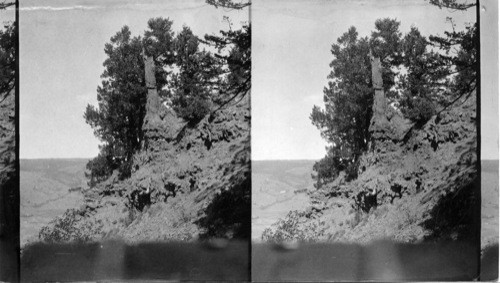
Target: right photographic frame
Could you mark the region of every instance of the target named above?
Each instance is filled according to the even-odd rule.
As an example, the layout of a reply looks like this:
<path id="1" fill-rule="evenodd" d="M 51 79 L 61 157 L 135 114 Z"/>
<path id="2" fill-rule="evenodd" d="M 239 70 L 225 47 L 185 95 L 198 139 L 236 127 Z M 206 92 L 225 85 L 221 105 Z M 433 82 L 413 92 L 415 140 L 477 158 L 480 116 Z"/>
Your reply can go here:
<path id="1" fill-rule="evenodd" d="M 439 0 L 335 1 L 272 1 L 254 0 L 252 4 L 253 39 L 252 161 L 252 277 L 254 281 L 368 280 L 387 281 L 416 280 L 490 280 L 498 277 L 498 9 L 494 1 Z"/>

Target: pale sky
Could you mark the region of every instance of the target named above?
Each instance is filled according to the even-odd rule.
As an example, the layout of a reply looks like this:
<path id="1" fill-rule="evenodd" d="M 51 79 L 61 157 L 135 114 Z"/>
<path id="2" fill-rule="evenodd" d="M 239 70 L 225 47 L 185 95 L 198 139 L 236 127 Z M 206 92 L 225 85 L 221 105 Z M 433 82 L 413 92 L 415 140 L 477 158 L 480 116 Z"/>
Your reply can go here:
<path id="1" fill-rule="evenodd" d="M 148 18 L 163 16 L 174 20 L 174 31 L 180 30 L 183 24 L 189 25 L 195 34 L 215 33 L 221 29 L 228 29 L 222 17 L 228 15 L 235 24 L 248 20 L 248 12 L 229 12 L 206 5 L 204 1 L 160 0 L 137 1 L 119 0 L 104 1 L 94 0 L 21 0 L 20 20 L 20 158 L 94 157 L 98 152 L 98 142 L 89 126 L 84 122 L 83 115 L 87 103 L 96 104 L 96 91 L 103 69 L 102 64 L 105 58 L 104 45 L 123 25 L 130 25 L 133 35 L 143 34 Z M 389 0 L 382 6 L 380 1 L 354 0 L 294 0 L 288 1 L 254 0 L 252 6 L 252 115 L 252 159 L 318 159 L 324 156 L 326 143 L 320 138 L 320 133 L 311 123 L 309 117 L 313 105 L 322 105 L 323 90 L 330 70 L 329 64 L 333 58 L 330 52 L 331 44 L 352 25 L 356 26 L 361 36 L 370 35 L 376 19 L 386 17 L 397 18 L 401 23 L 401 31 L 405 34 L 413 24 L 425 35 L 441 33 L 450 26 L 444 20 L 451 15 L 459 26 L 465 21 L 475 21 L 474 13 L 451 12 L 427 5 L 424 0 Z M 494 91 L 498 82 L 498 61 L 483 56 L 482 143 L 482 158 L 498 160 L 498 93 Z M 487 40 L 498 40 L 489 31 L 497 19 L 489 18 L 493 9 L 484 9 L 482 22 L 483 43 L 482 54 L 492 54 L 492 45 L 483 44 Z M 4 11 L 0 15 L 3 22 L 9 12 Z M 492 0 L 482 2 L 487 6 Z"/>
<path id="2" fill-rule="evenodd" d="M 101 81 L 100 76 L 104 69 L 102 65 L 105 58 L 104 45 L 122 26 L 127 25 L 131 28 L 132 35 L 142 35 L 147 26 L 148 19 L 155 17 L 167 17 L 174 21 L 173 31 L 180 31 L 183 25 L 189 26 L 195 35 L 218 34 L 219 30 L 228 30 L 228 23 L 222 19 L 227 14 L 233 23 L 233 28 L 240 26 L 241 22 L 249 20 L 248 9 L 243 11 L 228 11 L 205 4 L 205 0 L 168 0 L 129 1 L 123 0 L 65 0 L 21 0 L 20 17 L 20 158 L 50 158 L 93 157 L 97 155 L 99 141 L 94 137 L 92 129 L 84 122 L 83 115 L 87 103 L 96 104 L 96 90 Z"/>
<path id="3" fill-rule="evenodd" d="M 331 69 L 329 65 L 333 58 L 330 52 L 331 46 L 349 27 L 354 25 L 361 36 L 371 35 L 376 19 L 389 17 L 398 19 L 401 23 L 400 29 L 405 35 L 413 24 L 426 36 L 433 34 L 442 34 L 451 27 L 446 21 L 446 16 L 452 16 L 459 29 L 463 28 L 463 22 L 475 22 L 475 11 L 451 13 L 428 4 L 422 0 L 407 0 L 377 1 L 355 0 L 348 1 L 336 0 L 285 1 L 271 0 L 254 0 L 252 6 L 253 49 L 252 90 L 252 160 L 287 159 L 319 159 L 325 155 L 325 143 L 316 127 L 312 126 L 309 116 L 314 105 L 323 106 L 323 89 L 327 84 L 327 77 Z M 498 159 L 498 124 L 494 122 L 488 131 L 483 131 L 483 152 L 489 149 L 496 152 L 493 158 Z M 483 113 L 490 111 L 487 107 L 496 107 L 492 115 L 498 120 L 498 97 L 493 96 L 497 104 L 491 103 L 483 108 Z M 485 89 L 484 84 L 492 84 L 491 80 L 483 82 L 483 94 Z"/>

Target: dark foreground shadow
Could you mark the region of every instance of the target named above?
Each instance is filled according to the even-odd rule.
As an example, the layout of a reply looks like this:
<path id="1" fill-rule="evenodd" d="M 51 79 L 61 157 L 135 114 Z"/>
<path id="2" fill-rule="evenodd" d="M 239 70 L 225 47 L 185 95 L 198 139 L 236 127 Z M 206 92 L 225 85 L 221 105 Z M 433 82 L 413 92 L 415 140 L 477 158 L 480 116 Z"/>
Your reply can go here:
<path id="1" fill-rule="evenodd" d="M 483 252 L 481 259 L 481 266 L 480 277 L 481 281 L 498 281 L 499 255 L 499 247 L 498 242 L 497 244 L 487 247 Z"/>
<path id="2" fill-rule="evenodd" d="M 87 281 L 120 279 L 121 280 L 153 280 L 157 279 L 168 280 L 203 280 L 246 281 L 250 280 L 249 259 L 249 247 L 248 242 L 222 242 L 209 244 L 199 243 L 146 243 L 134 245 L 129 245 L 116 241 L 87 244 L 44 244 L 40 243 L 27 247 L 23 252 L 21 259 L 21 281 Z"/>
<path id="3" fill-rule="evenodd" d="M 252 245 L 252 280 L 257 281 L 361 281 L 370 280 L 386 282 L 393 281 L 463 281 L 479 279 L 479 248 L 475 245 L 464 242 L 431 243 L 419 244 L 398 244 L 387 241 L 379 241 L 366 246 L 351 244 L 305 244 L 292 249 L 286 249 L 276 245 L 256 244 Z"/>
<path id="4" fill-rule="evenodd" d="M 483 253 L 480 270 L 479 263 L 479 250 L 475 245 L 465 242 L 427 243 L 423 244 L 397 244 L 386 241 L 379 241 L 367 246 L 352 244 L 303 244 L 296 247 L 288 247 L 266 244 L 253 244 L 252 249 L 252 281 L 362 281 L 366 280 L 385 281 L 465 281 L 473 280 L 492 281 L 498 279 L 498 245 L 487 248 Z M 146 243 L 135 245 L 126 245 L 121 242 L 111 241 L 110 242 L 86 244 L 35 244 L 26 248 L 21 256 L 21 281 L 88 281 L 120 279 L 125 280 L 203 280 L 250 281 L 249 258 L 249 247 L 247 242 L 226 242 L 212 244 L 194 243 Z"/>
<path id="5" fill-rule="evenodd" d="M 19 229 L 20 222 L 19 213 L 19 189 L 18 191 L 19 176 L 14 169 L 10 168 L 10 172 L 5 177 L 5 171 L 9 170 L 4 167 L 0 162 L 0 281 L 11 282 L 15 282 L 19 281 L 19 248 L 20 244 Z M 0 153 L 0 156 L 4 154 L 6 153 Z"/>

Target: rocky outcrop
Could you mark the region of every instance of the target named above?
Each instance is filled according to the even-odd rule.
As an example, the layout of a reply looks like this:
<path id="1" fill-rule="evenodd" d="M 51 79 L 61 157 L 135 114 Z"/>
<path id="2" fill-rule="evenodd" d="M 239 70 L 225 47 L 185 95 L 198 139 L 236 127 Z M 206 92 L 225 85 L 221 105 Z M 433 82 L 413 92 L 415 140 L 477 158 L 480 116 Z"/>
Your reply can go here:
<path id="1" fill-rule="evenodd" d="M 238 217 L 226 223 L 234 214 L 248 213 L 248 219 L 240 219 L 250 224 L 250 99 L 246 95 L 234 103 L 206 117 L 194 126 L 189 125 L 164 106 L 155 102 L 155 91 L 150 89 L 149 112 L 143 125 L 148 137 L 142 150 L 134 155 L 131 178 L 120 180 L 117 173 L 85 193 L 85 204 L 69 217 L 77 216 L 77 221 L 71 222 L 75 231 L 84 231 L 90 240 L 98 240 L 110 238 L 119 238 L 129 242 L 168 240 L 193 240 L 201 237 L 214 236 L 230 238 L 240 236 L 241 224 Z M 222 205 L 224 209 L 222 215 L 217 215 L 215 207 Z M 167 113 L 164 117 L 161 113 Z"/>
<path id="2" fill-rule="evenodd" d="M 412 126 L 412 122 L 405 118 L 393 108 L 388 106 L 383 87 L 380 58 L 371 56 L 372 78 L 372 82 L 375 93 L 374 96 L 372 110 L 373 108 L 373 114 L 370 123 L 369 130 L 373 140 L 386 140 L 401 141 Z"/>
<path id="3" fill-rule="evenodd" d="M 283 235 L 286 228 L 301 232 L 301 240 L 314 240 L 360 242 L 366 242 L 383 238 L 406 242 L 414 242 L 429 239 L 446 239 L 475 240 L 479 234 L 477 224 L 480 219 L 478 198 L 479 194 L 477 164 L 476 96 L 474 92 L 470 97 L 457 101 L 453 106 L 433 117 L 425 124 L 415 127 L 387 104 L 381 83 L 380 62 L 377 58 L 372 58 L 373 78 L 375 93 L 372 118 L 370 128 L 372 139 L 368 150 L 360 156 L 358 178 L 350 182 L 346 181 L 345 174 L 340 174 L 336 180 L 311 193 L 311 207 L 305 211 L 293 214 L 284 220 L 275 224 L 274 231 L 268 232 L 267 239 L 273 239 L 273 235 Z M 291 229 L 288 223 L 295 223 Z"/>
<path id="4" fill-rule="evenodd" d="M 177 117 L 175 112 L 166 105 L 160 103 L 154 75 L 154 58 L 145 56 L 145 73 L 147 92 L 146 113 L 143 124 L 144 142 L 140 151 L 133 156 L 131 177 L 121 181 L 117 171 L 106 180 L 85 192 L 85 203 L 77 210 L 68 211 L 63 218 L 44 229 L 45 238 L 50 238 L 73 240 L 99 240 L 116 237 L 131 242 L 166 240 L 193 240 L 201 237 L 250 238 L 250 229 L 244 223 L 250 223 L 250 95 L 241 94 L 239 100 L 213 112 L 194 125 Z M 56 226 L 65 226 L 60 233 Z"/>
<path id="5" fill-rule="evenodd" d="M 182 122 L 176 115 L 173 109 L 165 107 L 161 104 L 157 89 L 155 74 L 155 64 L 152 56 L 148 56 L 144 55 L 145 73 L 145 77 L 147 92 L 146 112 L 143 123 L 142 130 L 143 128 L 145 148 L 158 148 L 158 145 L 157 141 L 166 141 L 168 142 L 174 139 L 182 126 Z"/>

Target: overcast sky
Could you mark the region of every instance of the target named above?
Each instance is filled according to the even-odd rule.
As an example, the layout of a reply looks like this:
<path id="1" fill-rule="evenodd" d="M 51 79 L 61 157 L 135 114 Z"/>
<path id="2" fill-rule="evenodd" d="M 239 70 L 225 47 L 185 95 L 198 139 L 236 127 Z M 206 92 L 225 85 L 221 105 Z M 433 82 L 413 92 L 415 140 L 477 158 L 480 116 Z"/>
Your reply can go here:
<path id="1" fill-rule="evenodd" d="M 281 1 L 273 0 L 254 0 L 252 6 L 253 45 L 252 133 L 252 160 L 275 159 L 318 159 L 324 157 L 326 143 L 321 139 L 319 130 L 312 125 L 309 118 L 313 105 L 322 105 L 323 89 L 327 84 L 327 77 L 331 69 L 329 65 L 333 58 L 330 52 L 331 46 L 351 26 L 355 26 L 361 36 L 368 36 L 374 28 L 375 20 L 381 18 L 395 18 L 401 22 L 400 30 L 406 34 L 414 24 L 424 35 L 441 34 L 452 26 L 446 22 L 446 16 L 452 16 L 459 29 L 463 28 L 463 22 L 475 22 L 475 11 L 451 13 L 428 4 L 422 0 L 367 1 L 363 0 L 342 1 L 338 0 Z M 494 127 L 488 132 L 483 132 L 490 138 L 483 138 L 483 149 L 489 147 L 497 152 L 498 131 Z"/>
<path id="2" fill-rule="evenodd" d="M 20 23 L 20 158 L 31 158 L 93 157 L 97 155 L 99 142 L 94 136 L 91 128 L 84 121 L 83 114 L 88 103 L 96 104 L 96 90 L 101 81 L 100 76 L 104 69 L 102 64 L 105 59 L 104 45 L 123 25 L 129 25 L 133 35 L 142 35 L 148 20 L 153 17 L 167 17 L 174 21 L 173 30 L 180 31 L 183 25 L 189 26 L 196 35 L 212 34 L 228 29 L 228 23 L 222 20 L 224 15 L 229 16 L 235 26 L 249 19 L 248 11 L 225 11 L 206 4 L 204 0 L 194 1 L 179 0 L 175 1 L 156 0 L 140 1 L 111 0 L 101 1 L 94 0 L 66 1 L 22 0 L 21 4 Z"/>

